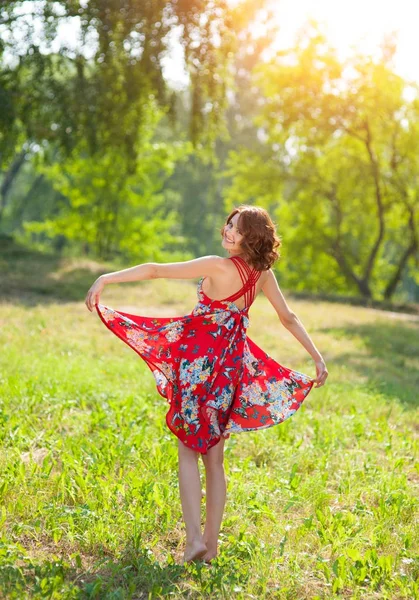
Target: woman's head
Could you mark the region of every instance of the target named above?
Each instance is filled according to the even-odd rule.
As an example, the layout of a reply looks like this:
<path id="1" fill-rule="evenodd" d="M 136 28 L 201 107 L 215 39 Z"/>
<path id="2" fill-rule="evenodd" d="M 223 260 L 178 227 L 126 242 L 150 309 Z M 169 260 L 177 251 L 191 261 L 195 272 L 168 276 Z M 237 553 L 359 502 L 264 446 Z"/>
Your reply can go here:
<path id="1" fill-rule="evenodd" d="M 261 271 L 269 269 L 279 257 L 277 250 L 281 245 L 281 241 L 276 234 L 275 226 L 266 210 L 260 207 L 245 205 L 241 205 L 233 210 L 227 218 L 225 225 L 221 228 L 222 242 L 223 247 L 228 250 L 231 255 L 241 254 L 254 268 Z"/>

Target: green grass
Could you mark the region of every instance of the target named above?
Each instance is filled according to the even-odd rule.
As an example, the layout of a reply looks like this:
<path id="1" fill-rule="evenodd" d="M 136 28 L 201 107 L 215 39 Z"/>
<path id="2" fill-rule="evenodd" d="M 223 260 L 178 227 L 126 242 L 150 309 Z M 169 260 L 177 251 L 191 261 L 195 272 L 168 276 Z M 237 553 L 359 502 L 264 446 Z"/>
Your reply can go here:
<path id="1" fill-rule="evenodd" d="M 185 540 L 177 482 L 177 440 L 165 426 L 166 401 L 157 394 L 151 372 L 136 354 L 114 336 L 83 305 L 84 295 L 102 266 L 92 263 L 22 255 L 3 260 L 0 323 L 0 597 L 13 599 L 36 598 L 118 599 L 163 598 L 254 598 L 303 599 L 310 598 L 411 599 L 419 597 L 418 491 L 419 371 L 419 319 L 365 308 L 287 298 L 328 362 L 329 378 L 325 387 L 313 390 L 295 417 L 268 430 L 234 435 L 226 442 L 227 505 L 220 537 L 220 556 L 212 569 L 199 565 L 179 566 Z M 192 282 L 158 280 L 131 285 L 109 286 L 100 300 L 108 306 L 147 315 L 184 315 L 192 309 L 197 293 Z M 281 363 L 314 376 L 314 365 L 304 349 L 280 324 L 272 307 L 262 295 L 252 308 L 249 336 Z"/>

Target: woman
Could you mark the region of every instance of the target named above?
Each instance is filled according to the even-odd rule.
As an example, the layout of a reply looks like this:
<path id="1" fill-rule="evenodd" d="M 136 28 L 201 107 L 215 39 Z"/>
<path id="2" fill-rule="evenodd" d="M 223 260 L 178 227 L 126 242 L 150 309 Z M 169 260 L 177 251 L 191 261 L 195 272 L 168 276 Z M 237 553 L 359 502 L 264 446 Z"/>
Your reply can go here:
<path id="1" fill-rule="evenodd" d="M 287 304 L 278 286 L 271 267 L 279 256 L 277 249 L 281 244 L 268 213 L 260 207 L 242 205 L 232 211 L 221 231 L 223 248 L 227 250 L 229 257 L 207 256 L 179 263 L 148 263 L 100 276 L 88 291 L 85 303 L 91 312 L 95 307 L 105 325 L 139 354 L 153 372 L 159 393 L 168 400 L 170 407 L 166 416 L 166 424 L 178 438 L 179 482 L 182 510 L 186 531 L 186 545 L 183 560 L 187 562 L 200 558 L 209 563 L 217 554 L 218 539 L 226 498 L 226 484 L 223 464 L 225 440 L 233 433 L 263 429 L 282 422 L 296 412 L 315 383 L 317 387 L 324 385 L 328 374 L 325 362 L 297 316 Z M 189 315 L 170 318 L 149 318 L 117 311 L 99 304 L 100 295 L 106 284 L 160 278 L 191 279 L 201 277 L 198 286 L 198 303 Z M 261 289 L 275 309 L 281 322 L 305 348 L 315 362 L 316 379 L 279 364 L 254 343 L 246 334 L 249 307 Z M 206 521 L 203 534 L 200 525 L 201 485 L 198 466 L 199 454 L 203 458 L 206 474 Z"/>

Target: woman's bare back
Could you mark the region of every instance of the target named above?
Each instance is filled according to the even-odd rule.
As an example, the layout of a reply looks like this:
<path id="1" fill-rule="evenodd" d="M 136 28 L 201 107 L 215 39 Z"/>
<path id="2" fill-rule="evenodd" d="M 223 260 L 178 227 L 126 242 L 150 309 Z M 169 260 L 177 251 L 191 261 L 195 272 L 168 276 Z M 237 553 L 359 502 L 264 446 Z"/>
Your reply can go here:
<path id="1" fill-rule="evenodd" d="M 205 277 L 202 283 L 202 290 L 207 297 L 213 300 L 223 300 L 231 296 L 243 287 L 244 283 L 242 280 L 238 269 L 231 258 L 225 258 L 222 271 L 221 269 L 219 274 Z M 260 276 L 255 285 L 255 298 L 264 285 L 268 276 L 268 271 L 263 271 Z M 240 309 L 244 309 L 246 305 L 244 296 L 242 296 L 235 301 L 236 306 Z M 250 269 L 254 269 L 249 265 Z"/>

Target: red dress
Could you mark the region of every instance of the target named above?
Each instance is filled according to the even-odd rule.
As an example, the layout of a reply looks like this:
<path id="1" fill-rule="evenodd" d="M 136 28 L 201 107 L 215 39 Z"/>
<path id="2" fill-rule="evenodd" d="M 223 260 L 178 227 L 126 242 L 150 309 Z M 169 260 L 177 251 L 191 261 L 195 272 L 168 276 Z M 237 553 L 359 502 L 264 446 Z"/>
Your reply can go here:
<path id="1" fill-rule="evenodd" d="M 223 300 L 211 300 L 202 290 L 202 277 L 197 287 L 198 302 L 191 313 L 181 317 L 151 318 L 117 311 L 97 303 L 96 310 L 106 326 L 141 356 L 153 373 L 159 393 L 168 400 L 170 407 L 166 415 L 166 422 L 170 430 L 188 447 L 203 454 L 223 437 L 228 438 L 230 434 L 267 428 L 283 422 L 297 411 L 314 384 L 314 378 L 280 365 L 249 338 L 246 331 L 249 324 L 248 311 L 254 299 L 255 284 L 262 272 L 250 268 L 244 260 L 237 256 L 231 257 L 239 271 L 244 286 L 238 292 Z M 234 301 L 243 296 L 245 300 L 245 308 L 239 309 Z"/>

